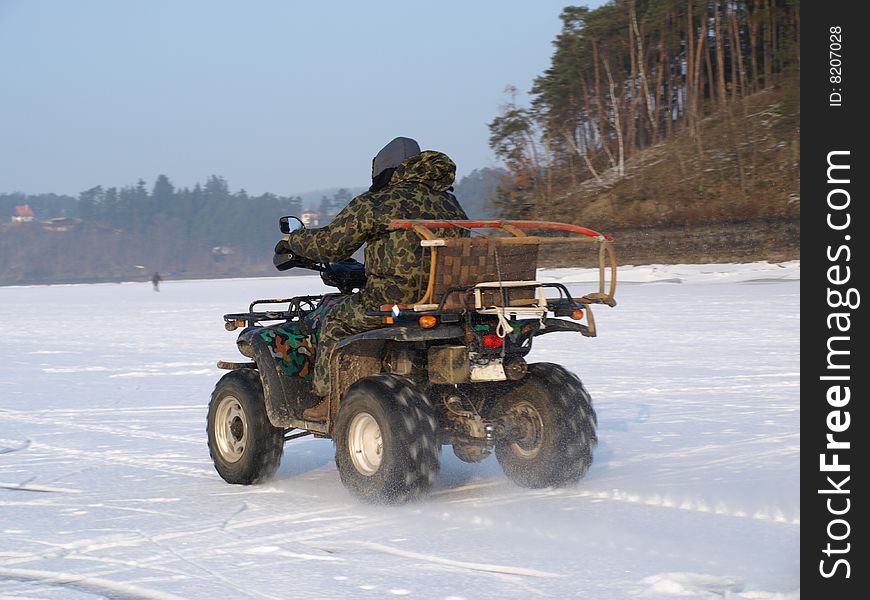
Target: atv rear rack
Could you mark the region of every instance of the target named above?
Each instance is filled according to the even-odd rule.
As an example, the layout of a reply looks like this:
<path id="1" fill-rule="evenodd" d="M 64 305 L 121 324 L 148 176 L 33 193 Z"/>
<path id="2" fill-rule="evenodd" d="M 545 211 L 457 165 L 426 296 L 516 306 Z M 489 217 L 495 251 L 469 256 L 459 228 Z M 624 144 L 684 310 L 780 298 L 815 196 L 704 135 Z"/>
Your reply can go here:
<path id="1" fill-rule="evenodd" d="M 453 284 L 476 285 L 494 281 L 503 283 L 512 280 L 534 281 L 537 267 L 537 248 L 542 244 L 598 244 L 598 259 L 599 281 L 598 291 L 584 295 L 579 301 L 583 304 L 604 304 L 615 307 L 617 265 L 612 236 L 583 227 L 569 224 L 545 221 L 503 220 L 395 220 L 391 222 L 391 229 L 413 229 L 421 236 L 421 246 L 430 249 L 430 269 L 427 287 L 421 299 L 415 305 L 433 304 L 435 299 Z M 446 230 L 459 229 L 471 232 L 480 229 L 497 229 L 511 236 L 439 237 L 432 229 Z M 527 235 L 524 230 L 537 230 L 554 231 L 580 235 L 540 236 Z"/>
<path id="2" fill-rule="evenodd" d="M 471 220 L 393 220 L 391 229 L 412 229 L 420 235 L 422 247 L 430 249 L 429 277 L 426 289 L 419 301 L 409 305 L 399 305 L 398 309 L 419 312 L 435 311 L 441 313 L 452 308 L 471 309 L 502 307 L 506 310 L 524 307 L 542 309 L 548 305 L 556 307 L 561 316 L 571 316 L 572 310 L 594 304 L 616 305 L 617 264 L 611 236 L 581 226 L 545 221 Z M 557 243 L 580 244 L 598 244 L 599 289 L 576 299 L 560 284 L 545 284 L 535 281 L 539 245 Z M 461 229 L 473 233 L 479 229 L 494 229 L 511 234 L 469 237 L 439 237 L 433 230 Z M 557 287 L 561 293 L 558 299 L 536 298 L 541 287 Z M 524 230 L 539 230 L 565 232 L 559 236 L 528 236 Z M 473 291 L 473 304 L 463 297 L 458 303 L 456 294 Z M 587 310 L 590 318 L 590 331 L 595 335 L 591 312 Z"/>

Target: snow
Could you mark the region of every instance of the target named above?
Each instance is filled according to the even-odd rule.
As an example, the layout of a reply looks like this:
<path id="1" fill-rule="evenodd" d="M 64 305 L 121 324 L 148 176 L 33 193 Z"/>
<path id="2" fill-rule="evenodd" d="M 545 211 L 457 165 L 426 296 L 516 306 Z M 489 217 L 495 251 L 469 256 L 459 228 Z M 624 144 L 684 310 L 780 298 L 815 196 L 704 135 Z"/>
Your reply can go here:
<path id="1" fill-rule="evenodd" d="M 440 474 L 431 495 L 419 502 L 397 507 L 368 506 L 352 498 L 339 482 L 331 440 L 305 438 L 289 442 L 274 480 L 250 487 L 228 485 L 213 470 L 206 445 L 205 418 L 210 391 L 221 374 L 214 362 L 236 359 L 235 334 L 224 332 L 221 314 L 245 309 L 251 300 L 324 290 L 316 277 L 167 281 L 156 294 L 149 283 L 0 287 L 0 322 L 5 323 L 0 366 L 0 598 L 86 599 L 91 598 L 401 598 L 451 600 L 530 598 L 792 600 L 799 597 L 799 262 L 733 265 L 651 265 L 620 268 L 619 307 L 595 309 L 599 338 L 559 332 L 539 338 L 529 359 L 561 363 L 584 379 L 599 416 L 599 445 L 590 471 L 578 485 L 562 489 L 522 490 L 506 479 L 493 456 L 476 466 L 460 462 L 445 446 Z M 565 283 L 576 292 L 592 291 L 598 276 L 593 270 L 542 270 L 540 279 Z"/>

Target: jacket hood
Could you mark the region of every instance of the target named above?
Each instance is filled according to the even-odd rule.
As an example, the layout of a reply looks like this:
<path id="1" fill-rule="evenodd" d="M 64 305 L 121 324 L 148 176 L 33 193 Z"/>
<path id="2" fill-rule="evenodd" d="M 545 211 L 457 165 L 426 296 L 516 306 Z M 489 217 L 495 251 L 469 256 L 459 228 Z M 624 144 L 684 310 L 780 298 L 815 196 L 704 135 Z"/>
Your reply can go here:
<path id="1" fill-rule="evenodd" d="M 424 183 L 436 191 L 448 191 L 454 183 L 455 177 L 456 165 L 446 154 L 436 151 L 426 150 L 407 159 L 397 166 L 390 180 L 389 185 L 394 185 L 399 183 L 415 181 Z"/>

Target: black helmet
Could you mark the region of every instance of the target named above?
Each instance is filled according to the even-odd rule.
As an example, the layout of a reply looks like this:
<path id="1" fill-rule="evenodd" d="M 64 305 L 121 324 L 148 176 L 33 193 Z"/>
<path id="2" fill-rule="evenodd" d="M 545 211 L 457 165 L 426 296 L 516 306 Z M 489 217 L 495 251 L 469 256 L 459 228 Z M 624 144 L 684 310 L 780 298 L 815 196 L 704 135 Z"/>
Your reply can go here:
<path id="1" fill-rule="evenodd" d="M 372 164 L 372 180 L 376 179 L 381 173 L 387 169 L 398 167 L 403 162 L 407 159 L 421 152 L 420 146 L 415 140 L 405 137 L 396 137 L 380 150 L 374 158 Z"/>

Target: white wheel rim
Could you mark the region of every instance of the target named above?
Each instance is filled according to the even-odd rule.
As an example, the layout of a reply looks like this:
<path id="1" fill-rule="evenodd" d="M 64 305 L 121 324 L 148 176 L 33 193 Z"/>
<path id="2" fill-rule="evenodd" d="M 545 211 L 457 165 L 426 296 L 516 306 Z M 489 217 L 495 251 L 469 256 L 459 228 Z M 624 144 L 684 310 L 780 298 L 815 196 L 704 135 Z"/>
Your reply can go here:
<path id="1" fill-rule="evenodd" d="M 366 476 L 370 476 L 377 472 L 383 459 L 383 442 L 380 428 L 376 420 L 369 413 L 361 413 L 354 416 L 349 426 L 348 447 L 351 459 L 357 471 Z"/>
<path id="2" fill-rule="evenodd" d="M 223 458 L 230 463 L 238 462 L 242 457 L 247 446 L 248 428 L 247 416 L 238 399 L 232 396 L 225 396 L 216 410 L 215 425 L 215 437 L 218 450 Z"/>
<path id="3" fill-rule="evenodd" d="M 510 446 L 515 455 L 523 459 L 528 460 L 535 458 L 540 452 L 543 440 L 543 422 L 539 413 L 531 403 L 523 401 L 515 405 L 511 410 L 512 415 L 519 420 L 523 431 L 522 439 L 513 442 Z"/>

